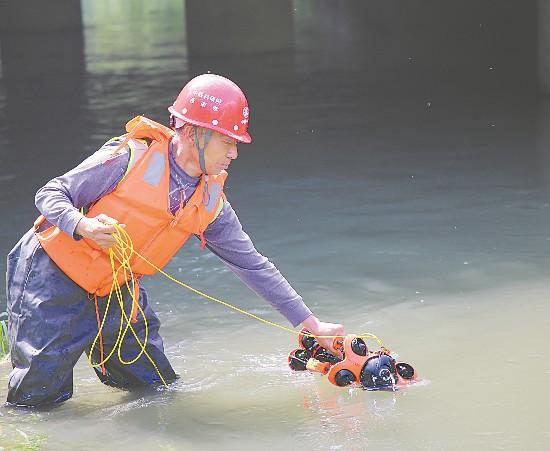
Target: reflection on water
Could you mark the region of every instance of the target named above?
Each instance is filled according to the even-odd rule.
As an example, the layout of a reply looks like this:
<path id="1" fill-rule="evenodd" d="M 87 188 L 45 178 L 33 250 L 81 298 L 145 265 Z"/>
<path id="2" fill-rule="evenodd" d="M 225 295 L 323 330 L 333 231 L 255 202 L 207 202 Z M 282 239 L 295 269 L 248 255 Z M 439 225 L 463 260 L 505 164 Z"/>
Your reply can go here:
<path id="1" fill-rule="evenodd" d="M 242 83 L 251 99 L 253 145 L 242 146 L 228 182 L 228 196 L 259 249 L 271 258 L 320 317 L 344 323 L 349 331 L 375 333 L 404 360 L 416 366 L 424 383 L 391 394 L 334 388 L 322 376 L 290 372 L 286 365 L 287 352 L 295 348 L 295 338 L 240 316 L 156 277 L 146 282 L 159 315 L 168 355 L 181 379 L 168 390 L 137 393 L 122 392 L 100 385 L 83 358 L 75 370 L 75 399 L 47 412 L 0 408 L 0 443 L 4 446 L 44 437 L 43 449 L 285 449 L 546 449 L 550 441 L 545 404 L 549 376 L 547 276 L 549 238 L 547 107 L 522 96 L 487 97 L 417 92 L 405 97 L 393 95 L 387 85 L 380 94 L 362 91 L 362 75 L 371 66 L 347 64 L 343 70 L 316 71 L 319 58 L 307 28 L 296 30 L 296 52 L 211 60 L 187 57 L 183 2 L 132 2 L 123 10 L 110 2 L 84 1 L 84 76 L 76 81 L 82 90 L 73 124 L 50 122 L 46 141 L 39 126 L 18 123 L 22 115 L 6 96 L 6 78 L 0 79 L 0 149 L 4 167 L 0 172 L 0 201 L 5 210 L 0 245 L 4 255 L 34 220 L 33 193 L 42 183 L 80 161 L 111 135 L 119 133 L 125 120 L 140 112 L 163 122 L 166 108 L 194 68 L 208 65 Z M 196 242 L 172 260 L 167 271 L 188 283 L 272 320 L 284 322 L 242 285 L 213 255 L 201 252 Z M 9 364 L 1 363 L 0 397 L 4 397 Z M 304 2 L 294 25 L 306 21 L 310 2 Z M 344 52 L 337 57 L 344 63 L 354 56 Z M 354 37 L 345 35 L 342 42 L 352 45 Z"/>

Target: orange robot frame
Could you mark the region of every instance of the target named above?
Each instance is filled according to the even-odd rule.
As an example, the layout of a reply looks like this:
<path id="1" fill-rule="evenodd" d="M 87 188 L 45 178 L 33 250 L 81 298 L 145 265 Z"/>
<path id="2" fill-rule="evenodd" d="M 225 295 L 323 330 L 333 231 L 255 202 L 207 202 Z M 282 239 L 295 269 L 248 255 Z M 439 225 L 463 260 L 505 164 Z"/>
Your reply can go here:
<path id="1" fill-rule="evenodd" d="M 288 362 L 291 369 L 295 371 L 307 371 L 317 372 L 326 375 L 331 383 L 338 386 L 359 385 L 368 390 L 381 390 L 396 389 L 418 381 L 418 376 L 415 370 L 410 364 L 403 362 L 397 362 L 391 355 L 391 351 L 383 346 L 379 351 L 370 351 L 367 347 L 365 341 L 358 335 L 350 334 L 345 337 L 339 337 L 334 339 L 334 348 L 342 351 L 343 358 L 336 357 L 320 346 L 312 334 L 304 328 L 298 337 L 299 348 L 292 351 L 288 357 Z"/>

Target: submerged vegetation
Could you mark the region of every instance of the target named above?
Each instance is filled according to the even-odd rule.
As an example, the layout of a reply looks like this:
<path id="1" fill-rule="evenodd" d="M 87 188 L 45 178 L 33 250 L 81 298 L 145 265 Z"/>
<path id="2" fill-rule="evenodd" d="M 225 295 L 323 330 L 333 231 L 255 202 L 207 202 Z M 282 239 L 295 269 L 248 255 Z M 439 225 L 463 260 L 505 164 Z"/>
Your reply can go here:
<path id="1" fill-rule="evenodd" d="M 22 440 L 15 443 L 4 449 L 13 451 L 38 451 L 41 449 L 41 445 L 47 440 L 47 435 L 42 435 L 30 436 L 17 428 L 17 432 L 22 436 Z M 3 449 L 0 445 L 0 450 Z"/>
<path id="2" fill-rule="evenodd" d="M 7 328 L 7 314 L 4 312 L 0 314 L 0 360 L 6 357 L 9 351 L 8 335 Z"/>

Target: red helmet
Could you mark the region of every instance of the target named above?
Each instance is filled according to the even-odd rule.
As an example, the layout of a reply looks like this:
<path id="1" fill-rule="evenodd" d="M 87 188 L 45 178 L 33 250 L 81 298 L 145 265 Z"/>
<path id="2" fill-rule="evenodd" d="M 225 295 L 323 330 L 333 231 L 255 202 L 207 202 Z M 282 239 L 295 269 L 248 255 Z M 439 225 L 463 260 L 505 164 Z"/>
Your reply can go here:
<path id="1" fill-rule="evenodd" d="M 249 112 L 248 103 L 244 94 L 240 88 L 230 80 L 222 76 L 211 74 L 202 74 L 189 81 L 182 90 L 173 104 L 168 109 L 173 116 L 194 125 L 214 130 L 231 137 L 240 142 L 251 143 L 251 138 L 247 131 L 249 119 Z"/>

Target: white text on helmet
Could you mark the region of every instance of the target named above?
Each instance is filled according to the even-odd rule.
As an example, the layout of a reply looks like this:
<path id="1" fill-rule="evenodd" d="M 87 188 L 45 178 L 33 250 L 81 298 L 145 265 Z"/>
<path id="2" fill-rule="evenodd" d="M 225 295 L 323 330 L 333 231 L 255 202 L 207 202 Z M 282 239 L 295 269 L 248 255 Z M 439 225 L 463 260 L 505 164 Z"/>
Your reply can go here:
<path id="1" fill-rule="evenodd" d="M 214 102 L 218 104 L 220 104 L 224 101 L 222 99 L 208 94 L 202 91 L 193 91 L 193 95 L 205 100 L 210 100 L 208 101 Z"/>

